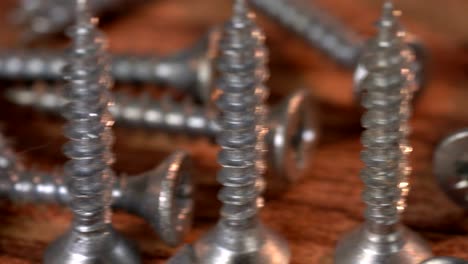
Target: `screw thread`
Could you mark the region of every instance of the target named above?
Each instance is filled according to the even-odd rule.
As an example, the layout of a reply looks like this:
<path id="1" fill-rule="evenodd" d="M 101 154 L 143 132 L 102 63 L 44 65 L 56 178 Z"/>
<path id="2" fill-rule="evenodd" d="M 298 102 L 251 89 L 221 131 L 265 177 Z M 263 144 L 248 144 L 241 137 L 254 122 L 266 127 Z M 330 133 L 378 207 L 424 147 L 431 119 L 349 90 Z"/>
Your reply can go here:
<path id="1" fill-rule="evenodd" d="M 269 113 L 269 109 L 266 103 L 266 101 L 269 95 L 269 90 L 264 84 L 269 77 L 269 71 L 267 67 L 268 59 L 268 50 L 265 44 L 265 36 L 263 32 L 259 27 L 255 27 L 251 33 L 256 40 L 255 52 L 256 66 L 255 72 L 256 76 L 256 87 L 255 94 L 257 98 L 256 116 L 257 120 L 257 127 L 256 131 L 257 135 L 257 144 L 256 148 L 257 154 L 256 164 L 258 176 L 257 181 L 259 188 L 263 191 L 265 185 L 263 176 L 268 166 L 266 160 L 267 145 L 265 139 L 269 131 L 267 124 L 267 121 Z M 261 207 L 263 204 L 263 198 L 259 197 L 257 205 Z"/>
<path id="2" fill-rule="evenodd" d="M 0 133 L 0 195 L 5 196 L 12 188 L 12 182 L 18 179 L 17 172 L 23 171 L 23 167 L 19 163 L 17 158 L 14 152 L 10 147 L 8 140 Z"/>
<path id="3" fill-rule="evenodd" d="M 2 171 L 6 174 L 0 180 L 0 197 L 4 197 L 11 200 L 21 202 L 48 203 L 54 203 L 64 205 L 68 205 L 71 199 L 65 179 L 59 168 L 55 169 L 50 172 L 44 172 L 33 169 L 26 170 L 17 168 L 13 169 L 6 169 L 2 166 Z M 113 206 L 128 210 L 128 208 L 123 208 L 124 201 L 121 200 L 124 191 L 123 189 L 127 184 L 128 179 L 125 174 L 115 178 L 112 190 Z M 2 151 L 0 155 L 0 160 L 7 160 L 9 154 Z"/>
<path id="4" fill-rule="evenodd" d="M 114 55 L 111 59 L 111 72 L 114 79 L 120 82 L 129 83 L 149 83 L 164 86 L 168 86 L 173 87 L 182 91 L 195 92 L 198 91 L 191 91 L 194 85 L 202 85 L 197 83 L 199 78 L 196 61 L 201 59 L 201 55 L 206 48 L 206 41 L 202 42 L 194 50 L 186 51 L 182 53 L 166 57 L 160 57 L 152 55 Z M 32 81 L 36 80 L 59 81 L 63 79 L 62 70 L 67 63 L 67 58 L 66 53 L 43 50 L 5 50 L 0 53 L 0 78 L 11 80 L 27 80 Z"/>
<path id="5" fill-rule="evenodd" d="M 357 34 L 346 28 L 331 17 L 326 15 L 322 10 L 310 7 L 306 9 L 295 5 L 291 1 L 279 0 L 251 0 L 252 4 L 267 15 L 274 18 L 287 28 L 295 32 L 299 35 L 306 39 L 307 42 L 321 50 L 339 62 L 350 67 L 354 66 L 359 56 L 362 46 L 362 40 Z"/>
<path id="6" fill-rule="evenodd" d="M 68 187 L 71 196 L 70 205 L 74 216 L 72 228 L 82 240 L 84 245 L 77 244 L 76 250 L 95 250 L 91 249 L 99 239 L 105 239 L 109 233 L 107 232 L 111 216 L 110 205 L 111 201 L 110 186 L 112 184 L 113 174 L 110 166 L 113 162 L 113 157 L 110 149 L 112 144 L 111 119 L 107 109 L 109 102 L 108 89 L 113 85 L 108 73 L 107 58 L 105 53 L 106 45 L 105 39 L 100 32 L 95 29 L 95 20 L 91 18 L 88 12 L 86 0 L 77 0 L 77 23 L 68 33 L 73 40 L 70 61 L 65 70 L 67 83 L 67 97 L 69 102 L 66 106 L 64 112 L 68 122 L 65 128 L 65 134 L 70 140 L 64 147 L 64 154 L 71 159 L 65 164 L 64 175 L 69 178 Z"/>
<path id="7" fill-rule="evenodd" d="M 361 84 L 365 93 L 362 103 L 367 110 L 362 119 L 362 125 L 367 130 L 363 133 L 362 141 L 365 148 L 362 153 L 362 159 L 366 166 L 360 174 L 365 184 L 363 199 L 367 205 L 366 217 L 372 227 L 381 230 L 395 225 L 399 220 L 399 206 L 402 200 L 402 169 L 406 172 L 410 170 L 407 160 L 407 153 L 402 151 L 407 145 L 409 109 L 408 61 L 400 52 L 407 46 L 399 35 L 400 29 L 393 13 L 393 5 L 388 1 L 384 6 L 382 19 L 379 24 L 379 32 L 377 37 L 369 42 L 361 58 L 361 63 L 369 70 L 369 74 Z"/>
<path id="8" fill-rule="evenodd" d="M 234 14 L 232 19 L 225 24 L 220 43 L 220 54 L 218 64 L 218 69 L 220 73 L 218 86 L 222 92 L 217 103 L 220 109 L 221 115 L 220 123 L 221 131 L 218 135 L 218 142 L 221 147 L 218 160 L 222 167 L 218 175 L 218 180 L 223 186 L 218 196 L 222 202 L 221 217 L 223 222 L 232 226 L 244 226 L 257 216 L 257 199 L 259 195 L 256 185 L 258 174 L 256 164 L 258 157 L 257 147 L 258 133 L 257 127 L 258 117 L 256 111 L 259 104 L 259 99 L 256 95 L 256 88 L 260 81 L 257 72 L 258 59 L 256 55 L 258 39 L 253 36 L 255 25 L 249 16 L 245 1 L 239 0 L 234 3 Z"/>
<path id="9" fill-rule="evenodd" d="M 169 96 L 163 96 L 163 100 L 153 100 L 149 94 L 145 93 L 138 97 L 134 98 L 122 92 L 113 92 L 113 104 L 109 106 L 109 111 L 116 121 L 130 125 L 138 126 L 166 131 L 213 137 L 221 130 L 217 118 L 217 114 L 211 109 L 196 106 L 192 101 L 186 100 L 181 103 L 174 102 Z M 64 97 L 64 89 L 61 87 L 44 87 L 40 85 L 36 85 L 31 89 L 18 87 L 6 90 L 6 97 L 10 101 L 23 106 L 30 106 L 36 109 L 53 113 L 60 113 L 67 101 Z"/>
<path id="10" fill-rule="evenodd" d="M 0 196 L 7 198 L 14 201 L 25 202 L 34 202 L 55 203 L 63 205 L 67 205 L 70 199 L 63 177 L 60 177 L 56 171 L 49 173 L 45 173 L 33 170 L 24 170 L 10 173 L 7 177 L 3 177 L 0 181 Z"/>

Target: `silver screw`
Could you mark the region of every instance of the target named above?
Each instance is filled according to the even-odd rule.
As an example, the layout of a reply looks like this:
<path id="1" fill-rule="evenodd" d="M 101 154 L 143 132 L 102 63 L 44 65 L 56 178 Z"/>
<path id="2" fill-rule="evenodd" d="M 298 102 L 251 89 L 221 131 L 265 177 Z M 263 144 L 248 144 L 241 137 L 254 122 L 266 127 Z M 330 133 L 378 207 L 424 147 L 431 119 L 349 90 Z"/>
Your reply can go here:
<path id="1" fill-rule="evenodd" d="M 423 262 L 420 264 L 466 264 L 467 262 L 466 260 L 450 257 L 434 257 Z"/>
<path id="2" fill-rule="evenodd" d="M 433 171 L 442 189 L 450 199 L 463 208 L 468 209 L 468 133 L 468 129 L 464 129 L 450 135 L 439 144 L 434 153 L 433 164 Z"/>
<path id="3" fill-rule="evenodd" d="M 340 23 L 335 19 L 328 15 L 323 11 L 310 4 L 305 8 L 295 4 L 291 1 L 281 0 L 250 0 L 253 6 L 265 14 L 269 16 L 290 30 L 296 33 L 305 39 L 310 44 L 324 52 L 336 60 L 340 63 L 349 67 L 353 67 L 357 61 L 362 48 L 363 40 L 354 32 Z"/>
<path id="4" fill-rule="evenodd" d="M 310 6 L 306 8 L 284 0 L 251 0 L 252 4 L 258 9 L 305 39 L 312 45 L 320 49 L 340 63 L 348 67 L 355 67 L 365 42 L 364 37 L 360 36 L 351 29 L 346 27 L 320 9 Z M 196 60 L 184 60 L 174 65 L 170 63 L 165 67 L 157 67 L 148 60 L 141 58 L 133 61 L 125 57 L 115 62 L 115 69 L 122 69 L 114 74 L 117 81 L 141 81 L 145 82 L 157 79 L 157 83 L 169 84 L 191 94 L 207 103 L 211 94 L 211 82 L 213 71 L 208 54 L 216 54 L 216 30 L 211 33 L 212 37 L 210 52 L 206 52 L 196 53 Z M 415 58 L 411 60 L 410 68 L 415 72 L 415 86 L 418 95 L 426 82 L 426 75 L 425 68 L 427 53 L 423 45 L 413 36 L 406 33 L 406 39 Z M 368 70 L 360 67 L 356 73 L 354 90 L 355 98 L 359 100 L 362 93 L 359 85 Z M 37 57 L 31 55 L 38 53 L 33 52 L 24 57 L 33 59 L 36 65 L 43 65 Z M 106 4 L 114 1 L 117 7 L 121 0 L 105 0 Z M 158 73 L 169 73 L 168 77 L 162 76 L 160 82 Z M 21 68 L 15 64 L 16 69 Z M 32 64 L 31 69 L 36 67 Z M 25 9 L 35 9 L 30 7 Z M 12 52 L 7 52 L 8 56 Z M 168 62 L 173 61 L 169 58 Z M 45 17 L 54 17 L 48 15 Z"/>
<path id="5" fill-rule="evenodd" d="M 203 38 L 192 47 L 175 55 L 167 57 L 160 57 L 152 55 L 113 55 L 111 61 L 111 72 L 113 77 L 116 81 L 128 83 L 147 83 L 172 87 L 191 94 L 196 98 L 205 102 L 209 101 L 211 94 L 211 81 L 212 75 L 210 66 L 215 46 L 216 32 L 214 31 Z M 8 80 L 26 80 L 33 81 L 37 80 L 56 81 L 62 81 L 62 69 L 66 64 L 68 59 L 67 54 L 63 52 L 40 50 L 4 50 L 0 52 L 0 78 Z"/>
<path id="6" fill-rule="evenodd" d="M 431 252 L 427 244 L 417 235 L 401 225 L 399 217 L 402 200 L 402 169 L 408 170 L 406 155 L 403 151 L 407 146 L 407 125 L 408 116 L 410 111 L 407 107 L 409 96 L 411 72 L 407 59 L 402 54 L 406 44 L 398 35 L 401 31 L 394 15 L 394 9 L 391 1 L 385 1 L 382 18 L 379 24 L 379 32 L 376 38 L 370 41 L 361 58 L 361 63 L 370 69 L 369 73 L 362 84 L 365 92 L 362 103 L 367 110 L 362 119 L 362 124 L 366 129 L 362 136 L 362 141 L 365 148 L 361 155 L 362 159 L 366 166 L 360 173 L 365 185 L 363 199 L 367 206 L 364 225 L 345 236 L 338 244 L 335 254 L 335 264 L 355 263 L 366 264 L 389 263 L 402 264 L 419 263 L 431 256 Z"/>
<path id="7" fill-rule="evenodd" d="M 234 16 L 225 26 L 220 44 L 220 53 L 218 68 L 220 72 L 219 85 L 222 93 L 217 101 L 221 111 L 221 131 L 218 135 L 218 141 L 221 146 L 219 161 L 222 167 L 218 175 L 218 179 L 223 186 L 218 195 L 223 204 L 221 211 L 221 218 L 215 228 L 191 246 L 187 246 L 168 262 L 177 264 L 190 263 L 214 263 L 218 264 L 227 263 L 289 263 L 290 255 L 288 247 L 284 240 L 262 224 L 257 216 L 259 208 L 257 202 L 259 191 L 256 187 L 259 171 L 255 163 L 260 157 L 256 150 L 259 130 L 257 127 L 259 119 L 255 112 L 262 103 L 256 95 L 256 87 L 261 81 L 256 73 L 258 69 L 258 59 L 255 55 L 258 50 L 258 39 L 253 34 L 256 28 L 248 13 L 245 1 L 237 0 L 234 6 Z"/>
<path id="8" fill-rule="evenodd" d="M 87 10 L 87 0 L 76 0 L 76 24 L 69 33 L 73 40 L 70 61 L 66 68 L 67 92 L 70 100 L 66 108 L 65 113 L 68 123 L 65 129 L 65 134 L 70 140 L 64 147 L 64 153 L 71 159 L 65 164 L 64 174 L 68 179 L 68 188 L 70 195 L 70 205 L 73 215 L 73 220 L 70 229 L 47 248 L 44 258 L 44 264 L 56 264 L 127 263 L 141 263 L 140 257 L 134 246 L 119 234 L 111 225 L 111 192 L 113 173 L 110 166 L 113 162 L 113 157 L 111 149 L 113 138 L 111 127 L 113 123 L 106 107 L 110 103 L 107 93 L 112 84 L 108 68 L 107 59 L 105 52 L 106 42 L 103 34 L 95 29 L 96 20 L 91 18 Z"/>
<path id="9" fill-rule="evenodd" d="M 273 194 L 283 191 L 287 185 L 298 180 L 303 174 L 318 136 L 318 128 L 317 121 L 311 108 L 307 90 L 298 90 L 271 109 L 268 119 L 268 131 L 266 135 L 267 163 L 268 171 L 267 175 L 268 191 Z M 221 130 L 217 114 L 212 110 L 198 107 L 187 101 L 181 104 L 172 101 L 167 97 L 159 101 L 153 100 L 149 95 L 144 94 L 139 98 L 133 98 L 123 93 L 114 93 L 114 103 L 109 109 L 118 124 L 127 124 L 133 126 L 138 126 L 170 132 L 182 133 L 189 135 L 200 135 L 214 138 Z M 6 90 L 6 96 L 10 101 L 23 106 L 32 106 L 37 109 L 55 113 L 60 113 L 67 100 L 63 96 L 63 88 L 58 87 L 54 88 L 38 85 L 31 89 L 18 87 Z M 260 167 L 265 166 L 259 163 Z"/>
<path id="10" fill-rule="evenodd" d="M 112 190 L 112 207 L 117 208 L 142 217 L 149 223 L 165 243 L 174 246 L 179 244 L 189 229 L 192 220 L 193 200 L 192 193 L 193 187 L 190 172 L 190 158 L 185 152 L 176 152 L 155 168 L 139 175 L 130 176 L 124 175 L 115 178 Z M 66 183 L 67 179 L 56 170 L 52 173 L 41 172 L 34 170 L 25 170 L 16 160 L 15 156 L 6 145 L 4 140 L 0 137 L 0 168 L 4 174 L 0 179 L 0 196 L 18 202 L 47 203 L 55 203 L 67 206 L 70 202 L 71 197 Z"/>
<path id="11" fill-rule="evenodd" d="M 65 27 L 69 25 L 73 22 L 75 17 L 73 1 L 53 0 L 21 0 L 18 7 L 13 12 L 11 18 L 13 23 L 21 25 L 25 31 L 22 37 L 24 41 L 29 41 L 45 35 L 52 34 L 61 33 Z M 97 0 L 89 2 L 90 10 L 93 14 L 98 15 L 107 12 L 122 10 L 137 4 L 147 2 L 142 0 L 135 1 L 123 0 Z"/>
<path id="12" fill-rule="evenodd" d="M 296 5 L 290 1 L 282 0 L 250 0 L 253 5 L 259 10 L 277 21 L 290 30 L 296 33 L 307 41 L 311 45 L 318 48 L 341 64 L 347 67 L 355 67 L 364 48 L 365 38 L 361 36 L 332 17 L 327 15 L 325 11 L 311 5 L 307 7 Z M 415 57 L 411 62 L 410 68 L 415 72 L 415 80 L 417 91 L 421 90 L 426 81 L 425 64 L 427 55 L 424 46 L 413 36 L 407 34 L 406 39 Z M 362 76 L 366 74 L 367 69 L 361 68 L 358 75 L 355 79 L 355 86 L 354 93 L 357 100 L 360 100 L 361 92 L 359 82 L 362 81 Z"/>

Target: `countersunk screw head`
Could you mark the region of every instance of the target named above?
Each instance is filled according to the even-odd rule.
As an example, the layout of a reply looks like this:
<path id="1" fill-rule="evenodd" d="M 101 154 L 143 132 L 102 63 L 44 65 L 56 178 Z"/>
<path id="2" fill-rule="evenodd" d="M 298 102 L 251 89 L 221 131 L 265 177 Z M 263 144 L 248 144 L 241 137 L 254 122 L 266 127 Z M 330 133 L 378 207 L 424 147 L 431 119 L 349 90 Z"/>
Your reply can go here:
<path id="1" fill-rule="evenodd" d="M 217 101 L 220 112 L 220 130 L 216 137 L 221 149 L 217 159 L 222 168 L 218 173 L 218 180 L 223 186 L 217 196 L 223 205 L 220 211 L 220 219 L 217 225 L 191 246 L 186 247 L 171 259 L 168 263 L 181 264 L 188 264 L 193 263 L 202 264 L 225 264 L 244 263 L 282 264 L 289 263 L 290 257 L 289 247 L 283 238 L 263 225 L 258 218 L 258 210 L 260 210 L 260 193 L 257 183 L 262 178 L 263 168 L 260 168 L 259 163 L 263 164 L 263 155 L 258 155 L 264 148 L 263 134 L 266 127 L 263 121 L 267 112 L 262 109 L 266 96 L 260 96 L 258 92 L 266 95 L 265 91 L 259 91 L 259 87 L 263 89 L 264 79 L 258 72 L 264 73 L 263 60 L 256 56 L 262 49 L 263 43 L 259 43 L 254 33 L 257 28 L 254 23 L 244 0 L 235 0 L 232 19 L 225 24 L 220 44 L 220 55 L 218 61 L 219 78 L 217 79 L 219 87 L 222 92 Z"/>
<path id="2" fill-rule="evenodd" d="M 125 208 L 132 208 L 149 222 L 158 233 L 161 239 L 168 245 L 175 246 L 181 243 L 191 226 L 193 213 L 193 190 L 192 180 L 190 175 L 191 161 L 188 155 L 183 152 L 177 152 L 169 157 L 158 167 L 138 177 L 133 180 L 130 178 L 127 188 L 133 191 L 127 192 L 129 196 L 123 196 L 120 200 L 124 203 L 131 203 Z"/>
<path id="3" fill-rule="evenodd" d="M 80 254 L 83 252 L 71 252 L 69 243 L 72 241 L 77 244 L 81 244 L 84 246 L 89 245 L 89 241 L 84 241 L 75 231 L 69 231 L 49 245 L 45 253 L 44 259 L 44 263 L 53 264 L 118 264 L 141 263 L 141 262 L 137 247 L 120 234 L 111 226 L 108 227 L 108 234 L 109 238 L 104 240 L 104 243 L 98 248 L 93 250 L 101 252 L 95 255 L 85 254 Z"/>
<path id="4" fill-rule="evenodd" d="M 191 174 L 191 160 L 188 154 L 182 151 L 177 151 L 155 168 L 138 175 L 128 176 L 124 174 L 116 178 L 112 189 L 113 207 L 136 215 L 145 219 L 164 242 L 172 247 L 181 243 L 191 226 L 193 211 L 193 186 Z M 16 202 L 49 203 L 55 203 L 66 205 L 70 203 L 71 197 L 63 173 L 58 169 L 51 173 L 45 173 L 31 169 L 25 170 L 21 162 L 17 161 L 17 157 L 9 147 L 5 139 L 0 134 L 0 172 L 2 176 L 0 180 L 0 197 L 9 199 Z"/>
<path id="5" fill-rule="evenodd" d="M 452 134 L 443 140 L 438 146 L 435 151 L 433 159 L 433 169 L 435 176 L 446 195 L 461 207 L 468 209 L 468 133 L 468 129 L 464 129 Z"/>
<path id="6" fill-rule="evenodd" d="M 257 222 L 248 228 L 240 229 L 233 229 L 220 223 L 195 243 L 196 244 L 184 246 L 174 257 L 169 260 L 168 264 L 203 264 L 207 263 L 226 264 L 249 263 L 274 264 L 286 264 L 290 262 L 290 254 L 288 245 L 285 240 L 272 230 Z M 223 244 L 214 244 L 214 241 L 219 241 L 222 240 Z"/>
<path id="7" fill-rule="evenodd" d="M 302 176 L 318 138 L 318 121 L 311 107 L 309 92 L 304 89 L 300 89 L 289 96 L 278 105 L 271 109 L 269 124 L 270 131 L 267 135 L 266 141 L 268 145 L 269 155 L 267 156 L 269 165 L 266 177 L 272 178 L 268 180 L 268 191 L 279 191 L 298 179 Z"/>
<path id="8" fill-rule="evenodd" d="M 295 182 L 302 176 L 318 139 L 319 131 L 318 118 L 308 91 L 304 89 L 299 89 L 271 108 L 268 117 L 267 125 L 269 130 L 265 138 L 266 148 L 268 152 L 267 161 L 268 194 L 276 195 L 284 191 L 286 187 Z M 179 104 L 169 99 L 164 99 L 160 101 L 153 100 L 146 95 L 136 99 L 121 93 L 114 93 L 114 105 L 109 109 L 116 119 L 117 123 L 163 130 L 173 133 L 175 132 L 190 135 L 201 135 L 213 138 L 221 129 L 214 112 L 195 106 L 191 102 Z M 63 89 L 37 86 L 32 89 L 19 88 L 6 90 L 5 94 L 8 100 L 23 106 L 32 106 L 41 110 L 59 113 L 66 101 L 63 95 Z M 167 122 L 169 116 L 177 116 L 180 123 L 171 123 Z M 202 126 L 195 126 L 193 120 L 202 121 Z M 144 118 L 152 115 L 158 117 L 151 119 Z"/>
<path id="9" fill-rule="evenodd" d="M 345 236 L 338 242 L 335 253 L 335 264 L 375 264 L 379 263 L 396 264 L 416 264 L 432 256 L 429 246 L 420 236 L 403 226 L 400 221 L 400 215 L 404 207 L 400 207 L 410 185 L 401 188 L 402 183 L 407 183 L 407 173 L 411 168 L 407 161 L 409 145 L 407 139 L 409 132 L 408 120 L 411 113 L 410 103 L 413 84 L 412 80 L 413 72 L 411 65 L 412 60 L 407 54 L 409 49 L 402 38 L 403 34 L 395 14 L 392 1 L 386 0 L 383 6 L 382 18 L 379 22 L 379 31 L 376 37 L 369 42 L 360 61 L 361 65 L 368 71 L 360 84 L 363 90 L 362 105 L 366 110 L 362 117 L 362 125 L 366 130 L 362 132 L 361 141 L 364 148 L 361 154 L 361 158 L 365 165 L 360 174 L 365 186 L 362 198 L 366 204 L 365 221 L 363 225 Z"/>
<path id="10" fill-rule="evenodd" d="M 192 69 L 196 74 L 196 80 L 194 80 L 195 88 L 194 86 L 195 91 L 194 94 L 197 98 L 197 99 L 206 104 L 210 103 L 213 95 L 215 73 L 214 60 L 217 55 L 219 47 L 218 45 L 221 33 L 219 27 L 215 27 L 210 30 L 204 40 L 191 52 L 193 59 L 188 62 L 193 68 Z"/>
<path id="11" fill-rule="evenodd" d="M 450 257 L 436 257 L 427 260 L 421 263 L 422 264 L 466 264 L 467 262 L 466 260 Z"/>

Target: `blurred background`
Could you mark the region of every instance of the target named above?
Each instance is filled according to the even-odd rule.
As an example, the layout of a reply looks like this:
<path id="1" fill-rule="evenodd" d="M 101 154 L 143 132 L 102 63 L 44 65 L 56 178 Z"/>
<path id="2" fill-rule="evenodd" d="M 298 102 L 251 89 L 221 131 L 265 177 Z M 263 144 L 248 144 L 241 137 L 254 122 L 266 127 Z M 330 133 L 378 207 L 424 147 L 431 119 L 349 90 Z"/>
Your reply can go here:
<path id="1" fill-rule="evenodd" d="M 362 165 L 359 159 L 361 130 L 360 121 L 361 109 L 353 97 L 352 69 L 341 66 L 296 35 L 261 13 L 257 12 L 258 24 L 265 30 L 270 56 L 271 79 L 267 82 L 272 92 L 268 103 L 274 104 L 297 89 L 304 88 L 311 92 L 312 98 L 309 103 L 315 113 L 313 117 L 320 130 L 320 137 L 312 154 L 308 159 L 304 177 L 283 193 L 269 197 L 262 215 L 266 223 L 285 235 L 291 245 L 294 263 L 330 263 L 336 241 L 342 234 L 362 221 L 361 185 L 359 171 Z M 432 156 L 434 148 L 446 135 L 468 125 L 468 32 L 466 13 L 468 2 L 464 0 L 415 0 L 411 1 L 395 0 L 395 6 L 403 11 L 402 25 L 425 44 L 429 54 L 427 86 L 415 103 L 412 140 L 414 149 L 412 159 L 413 164 L 412 189 L 404 222 L 431 242 L 435 254 L 468 258 L 468 220 L 466 212 L 451 203 L 439 189 L 432 174 Z M 100 28 L 107 34 L 111 52 L 120 53 L 169 55 L 191 46 L 213 27 L 221 24 L 230 17 L 232 0 L 153 0 L 131 5 L 101 18 Z M 197 184 L 195 225 L 186 242 L 193 241 L 216 221 L 219 203 L 215 198 L 218 185 L 215 180 L 217 147 L 208 139 L 150 131 L 136 127 L 115 126 L 116 171 L 132 174 L 148 170 L 176 149 L 185 149 L 194 157 L 194 174 Z M 16 204 L 2 200 L 0 206 L 0 263 L 39 263 L 45 246 L 68 227 L 70 217 L 68 210 L 55 206 Z M 61 153 L 63 119 L 13 104 L 0 96 L 0 122 L 4 133 L 27 166 L 49 170 L 64 163 L 65 158 Z M 370 0 L 290 0 L 302 5 L 316 5 L 362 36 L 369 37 L 375 33 L 375 22 L 379 17 L 382 1 Z M 0 4 L 0 49 L 36 48 L 62 49 L 68 46 L 68 39 L 60 33 L 25 44 L 22 40 L 24 28 L 13 23 L 20 0 L 3 0 Z M 114 217 L 115 226 L 138 243 L 142 250 L 146 263 L 163 263 L 175 250 L 164 245 L 149 231 L 150 227 L 139 218 L 118 212 Z M 117 83 L 115 89 L 137 95 L 146 90 L 155 98 L 160 98 L 166 92 L 151 85 Z M 31 86 L 30 82 L 0 80 L 1 89 L 5 89 L 15 86 Z M 183 100 L 184 95 L 169 88 L 166 90 L 177 100 Z"/>

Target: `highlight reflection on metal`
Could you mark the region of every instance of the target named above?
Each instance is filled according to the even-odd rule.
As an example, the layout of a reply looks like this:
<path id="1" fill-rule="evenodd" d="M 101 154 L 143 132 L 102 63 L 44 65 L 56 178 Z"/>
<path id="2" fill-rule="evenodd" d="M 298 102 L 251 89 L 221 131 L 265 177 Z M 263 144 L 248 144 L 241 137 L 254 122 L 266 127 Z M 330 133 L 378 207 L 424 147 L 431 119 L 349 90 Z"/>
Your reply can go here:
<path id="1" fill-rule="evenodd" d="M 257 104 L 255 112 L 256 118 L 256 129 L 257 139 L 255 148 L 257 153 L 256 161 L 257 175 L 257 186 L 260 191 L 257 201 L 257 206 L 260 208 L 264 206 L 263 193 L 267 185 L 263 176 L 267 170 L 268 166 L 266 156 L 267 151 L 268 151 L 266 143 L 266 136 L 268 135 L 269 129 L 267 125 L 268 121 L 269 110 L 266 101 L 269 95 L 269 90 L 264 83 L 269 77 L 269 72 L 267 67 L 268 59 L 268 50 L 264 43 L 265 43 L 265 36 L 262 30 L 254 27 L 252 30 L 252 37 L 257 40 L 255 47 L 255 51 L 254 56 L 256 61 L 255 66 L 256 82 L 255 95 L 257 99 Z"/>
<path id="2" fill-rule="evenodd" d="M 450 257 L 435 257 L 420 263 L 423 264 L 466 264 L 467 262 L 466 260 Z"/>
<path id="3" fill-rule="evenodd" d="M 468 209 L 468 129 L 464 129 L 454 133 L 443 140 L 435 150 L 433 162 L 433 171 L 442 189 L 450 199 L 463 208 Z"/>
<path id="4" fill-rule="evenodd" d="M 143 217 L 149 223 L 165 243 L 174 246 L 180 243 L 190 227 L 192 218 L 193 204 L 192 193 L 193 189 L 190 171 L 190 160 L 187 154 L 177 151 L 157 167 L 142 174 L 133 176 L 121 175 L 115 179 L 112 190 L 112 207 Z M 1 144 L 0 169 L 7 173 L 0 178 L 0 196 L 19 202 L 46 203 L 55 203 L 69 205 L 71 197 L 64 176 L 57 171 L 53 173 L 48 173 L 31 170 L 26 170 L 18 168 L 16 160 L 9 149 Z M 5 142 L 1 137 L 0 144 Z"/>
<path id="5" fill-rule="evenodd" d="M 401 226 L 399 219 L 402 194 L 401 183 L 408 171 L 407 154 L 401 150 L 407 148 L 408 120 L 410 111 L 409 107 L 408 84 L 408 60 L 400 54 L 406 45 L 399 35 L 400 31 L 393 12 L 393 5 L 391 1 L 385 1 L 382 18 L 379 24 L 379 31 L 377 37 L 370 41 L 361 58 L 361 63 L 370 69 L 368 76 L 362 81 L 363 88 L 366 92 L 363 97 L 362 104 L 367 110 L 362 119 L 362 124 L 366 129 L 361 136 L 364 147 L 361 157 L 366 166 L 361 173 L 361 177 L 365 185 L 363 199 L 367 206 L 365 215 L 366 221 L 363 225 L 345 236 L 338 244 L 335 254 L 335 264 L 378 264 L 383 263 L 394 264 L 414 264 L 419 263 L 431 256 L 429 247 L 421 238 L 407 229 Z M 408 187 L 405 180 L 403 186 Z"/>
<path id="6" fill-rule="evenodd" d="M 211 94 L 212 84 L 211 80 L 212 76 L 211 70 L 212 51 L 215 40 L 214 40 L 216 33 L 214 32 L 206 36 L 193 47 L 178 54 L 166 57 L 160 57 L 153 55 L 134 55 L 114 54 L 111 59 L 111 70 L 112 76 L 117 82 L 134 83 L 146 83 L 172 87 L 191 94 L 196 98 L 203 101 L 209 101 Z M 8 80 L 34 81 L 38 80 L 53 81 L 60 81 L 63 79 L 62 70 L 67 62 L 67 55 L 63 51 L 39 50 L 6 50 L 0 51 L 0 78 Z"/>
<path id="7" fill-rule="evenodd" d="M 67 91 L 70 100 L 65 109 L 64 114 L 68 121 L 65 130 L 65 135 L 70 139 L 64 147 L 64 154 L 71 159 L 64 166 L 64 174 L 67 179 L 68 188 L 70 195 L 70 205 L 73 216 L 72 225 L 63 235 L 49 245 L 45 253 L 43 263 L 48 264 L 71 264 L 118 263 L 132 264 L 141 262 L 139 254 L 134 246 L 113 229 L 111 222 L 111 189 L 114 176 L 110 166 L 114 160 L 111 149 L 113 138 L 111 127 L 113 123 L 106 107 L 110 102 L 107 93 L 112 85 L 112 81 L 109 75 L 106 53 L 106 41 L 102 34 L 95 29 L 96 19 L 92 19 L 88 13 L 86 0 L 76 0 L 76 25 L 68 32 L 73 40 L 70 59 L 66 69 Z"/>
<path id="8" fill-rule="evenodd" d="M 400 29 L 404 35 L 406 41 L 409 45 L 406 49 L 402 51 L 403 55 L 407 58 L 409 64 L 408 67 L 411 72 L 414 73 L 413 82 L 412 80 L 414 86 L 413 91 L 414 97 L 418 97 L 422 92 L 425 85 L 427 81 L 426 65 L 427 57 L 426 51 L 421 44 L 410 40 L 414 37 L 411 36 L 401 28 Z M 354 84 L 353 88 L 354 96 L 357 100 L 361 100 L 361 98 L 364 92 L 363 92 L 361 83 L 362 83 L 367 75 L 368 75 L 369 69 L 367 69 L 362 65 L 358 64 L 354 76 Z"/>
<path id="9" fill-rule="evenodd" d="M 268 119 L 268 131 L 266 135 L 267 163 L 268 171 L 267 175 L 268 191 L 275 193 L 284 190 L 290 183 L 294 182 L 302 176 L 318 138 L 318 124 L 311 106 L 311 102 L 307 90 L 302 89 L 295 92 L 271 109 Z M 149 95 L 145 94 L 140 98 L 134 98 L 122 93 L 113 93 L 114 104 L 108 109 L 118 123 L 144 127 L 174 133 L 181 133 L 189 135 L 200 135 L 214 138 L 220 130 L 220 126 L 218 122 L 218 115 L 212 111 L 198 107 L 189 102 L 179 104 L 167 98 L 160 101 L 153 100 Z M 54 89 L 50 87 L 36 86 L 32 89 L 19 88 L 7 89 L 6 94 L 7 99 L 19 105 L 34 107 L 44 111 L 60 113 L 66 101 L 63 95 L 63 89 L 58 87 Z"/>
<path id="10" fill-rule="evenodd" d="M 256 86 L 263 83 L 259 78 L 254 65 L 258 65 L 258 59 L 255 55 L 259 46 L 259 39 L 252 34 L 256 28 L 252 19 L 248 13 L 245 1 L 241 0 L 236 0 L 234 6 L 234 14 L 231 20 L 225 24 L 220 44 L 220 53 L 218 68 L 220 72 L 219 79 L 219 86 L 222 92 L 217 102 L 221 112 L 220 124 L 222 129 L 217 138 L 221 148 L 218 159 L 222 167 L 218 174 L 218 178 L 223 187 L 218 195 L 223 204 L 219 222 L 215 227 L 192 245 L 184 248 L 168 262 L 175 264 L 195 263 L 204 264 L 263 263 L 282 264 L 289 263 L 290 255 L 288 247 L 285 241 L 261 223 L 257 216 L 259 208 L 256 203 L 260 193 L 256 185 L 259 171 L 256 165 L 256 160 L 260 157 L 256 151 L 259 130 L 257 127 L 259 119 L 255 112 L 261 103 L 256 95 Z"/>

